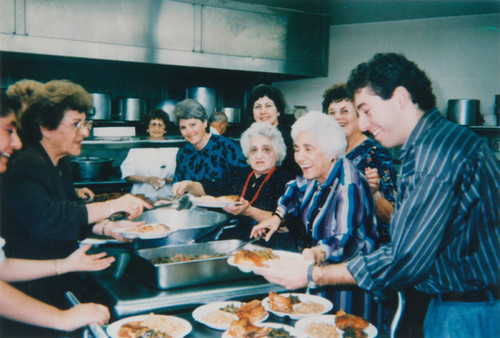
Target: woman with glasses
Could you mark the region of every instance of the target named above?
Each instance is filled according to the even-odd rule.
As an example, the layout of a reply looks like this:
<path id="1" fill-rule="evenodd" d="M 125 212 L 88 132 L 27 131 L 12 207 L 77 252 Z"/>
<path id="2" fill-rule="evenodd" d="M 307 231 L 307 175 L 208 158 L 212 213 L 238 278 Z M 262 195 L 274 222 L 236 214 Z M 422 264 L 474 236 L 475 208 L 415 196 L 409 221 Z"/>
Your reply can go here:
<path id="1" fill-rule="evenodd" d="M 175 172 L 176 164 L 176 157 L 178 148 L 164 147 L 160 148 L 139 148 L 131 149 L 121 166 L 122 178 L 134 184 L 130 193 L 137 195 L 143 195 L 153 200 L 160 196 L 164 196 L 171 195 L 173 176 Z M 146 125 L 149 136 L 148 140 L 163 140 L 170 122 L 167 113 L 161 109 L 152 109 L 145 117 L 144 121 Z"/>
<path id="2" fill-rule="evenodd" d="M 78 241 L 93 233 L 123 239 L 115 230 L 125 227 L 131 227 L 144 224 L 127 220 L 112 223 L 106 219 L 115 212 L 125 211 L 131 219 L 138 217 L 145 208 L 152 208 L 146 202 L 131 195 L 126 195 L 114 200 L 85 204 L 78 198 L 73 186 L 70 157 L 80 155 L 82 141 L 89 133 L 90 124 L 85 119 L 85 114 L 92 106 L 92 98 L 81 86 L 65 80 L 55 80 L 47 83 L 33 94 L 31 102 L 22 119 L 24 147 L 10 157 L 8 169 L 4 175 L 2 183 L 1 213 L 2 235 L 6 240 L 4 250 L 7 257 L 12 258 L 37 259 L 58 259 L 66 257 L 78 247 Z M 42 301 L 63 309 L 69 307 L 64 295 L 65 291 L 73 290 L 78 294 L 82 294 L 77 279 L 71 273 L 18 284 L 15 286 L 26 293 Z"/>

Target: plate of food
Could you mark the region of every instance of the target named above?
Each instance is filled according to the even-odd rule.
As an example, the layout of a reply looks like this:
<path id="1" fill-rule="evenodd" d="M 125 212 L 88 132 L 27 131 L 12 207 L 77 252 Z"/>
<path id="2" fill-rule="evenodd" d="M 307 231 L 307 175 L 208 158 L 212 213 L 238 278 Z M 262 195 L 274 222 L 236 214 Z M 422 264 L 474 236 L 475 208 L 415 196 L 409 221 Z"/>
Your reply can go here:
<path id="1" fill-rule="evenodd" d="M 162 224 L 149 224 L 138 227 L 134 227 L 115 230 L 115 232 L 120 233 L 124 238 L 129 239 L 135 239 L 137 238 L 142 239 L 152 239 L 163 238 L 168 236 L 174 231 L 172 228 Z"/>
<path id="2" fill-rule="evenodd" d="M 172 316 L 149 314 L 129 317 L 119 320 L 109 325 L 106 329 L 108 335 L 113 338 L 126 337 L 135 337 L 144 336 L 159 337 L 166 336 L 176 338 L 180 338 L 186 336 L 192 331 L 192 327 L 190 323 L 184 319 Z"/>
<path id="3" fill-rule="evenodd" d="M 282 338 L 289 337 L 299 337 L 298 331 L 294 327 L 287 325 L 279 323 L 267 323 L 253 324 L 247 319 L 241 319 L 241 320 L 233 322 L 228 330 L 223 333 L 222 338 L 256 337 L 278 337 Z"/>
<path id="4" fill-rule="evenodd" d="M 190 195 L 190 200 L 194 205 L 199 207 L 218 208 L 222 208 L 234 205 L 241 204 L 240 200 L 240 196 L 234 195 L 229 195 L 216 197 L 208 195 L 197 197 Z"/>
<path id="5" fill-rule="evenodd" d="M 228 330 L 230 327 L 232 322 L 240 320 L 240 318 L 247 318 L 253 323 L 259 323 L 267 319 L 269 315 L 267 311 L 263 307 L 260 300 L 254 300 L 248 303 L 233 301 L 219 302 L 203 305 L 195 309 L 192 314 L 193 317 L 196 321 L 216 330 Z"/>
<path id="6" fill-rule="evenodd" d="M 265 309 L 280 317 L 284 317 L 287 316 L 295 320 L 306 317 L 324 314 L 329 312 L 333 308 L 333 304 L 329 300 L 319 296 L 299 293 L 288 293 L 278 294 L 274 292 L 270 292 L 268 297 L 265 298 L 262 302 Z"/>
<path id="7" fill-rule="evenodd" d="M 303 256 L 299 253 L 280 250 L 274 250 L 267 248 L 260 247 L 256 248 L 251 248 L 239 250 L 233 255 L 228 258 L 228 264 L 237 267 L 244 272 L 251 272 L 257 269 L 278 269 L 281 265 L 289 267 L 291 265 L 296 264 L 297 260 L 303 260 Z"/>
<path id="8" fill-rule="evenodd" d="M 335 315 L 322 315 L 309 317 L 298 320 L 295 326 L 301 337 L 315 338 L 330 337 L 343 337 L 345 333 L 348 337 L 361 337 L 372 338 L 377 336 L 378 332 L 377 328 L 360 317 L 348 314 L 341 310 Z"/>

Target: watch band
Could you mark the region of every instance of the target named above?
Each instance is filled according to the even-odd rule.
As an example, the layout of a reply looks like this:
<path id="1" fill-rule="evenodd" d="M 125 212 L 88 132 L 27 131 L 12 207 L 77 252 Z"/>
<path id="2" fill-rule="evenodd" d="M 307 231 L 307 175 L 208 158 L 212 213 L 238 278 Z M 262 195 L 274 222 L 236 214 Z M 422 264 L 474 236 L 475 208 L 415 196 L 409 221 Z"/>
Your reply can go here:
<path id="1" fill-rule="evenodd" d="M 319 287 L 313 280 L 313 278 L 312 273 L 315 266 L 315 265 L 313 262 L 310 266 L 309 264 L 307 275 L 307 280 L 308 282 L 307 287 L 311 289 L 314 289 Z"/>

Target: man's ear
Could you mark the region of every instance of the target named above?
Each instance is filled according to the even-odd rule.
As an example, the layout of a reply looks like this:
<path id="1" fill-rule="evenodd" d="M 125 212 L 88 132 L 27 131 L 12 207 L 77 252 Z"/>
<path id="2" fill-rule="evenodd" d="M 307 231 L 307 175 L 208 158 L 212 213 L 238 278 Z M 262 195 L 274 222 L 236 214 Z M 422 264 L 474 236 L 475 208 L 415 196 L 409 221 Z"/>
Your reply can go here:
<path id="1" fill-rule="evenodd" d="M 392 97 L 397 100 L 397 103 L 401 106 L 399 107 L 404 107 L 408 104 L 413 104 L 412 100 L 411 95 L 406 88 L 402 86 L 399 86 L 394 89 Z"/>

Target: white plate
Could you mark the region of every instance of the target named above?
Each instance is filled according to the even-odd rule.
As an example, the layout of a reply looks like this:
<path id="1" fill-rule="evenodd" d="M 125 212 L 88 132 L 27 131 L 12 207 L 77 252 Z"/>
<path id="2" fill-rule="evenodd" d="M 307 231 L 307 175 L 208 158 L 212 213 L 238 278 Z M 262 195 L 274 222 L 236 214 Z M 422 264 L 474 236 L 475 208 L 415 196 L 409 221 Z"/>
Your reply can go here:
<path id="1" fill-rule="evenodd" d="M 236 205 L 241 204 L 241 202 L 223 201 L 211 201 L 205 200 L 201 198 L 195 197 L 190 195 L 190 200 L 193 204 L 194 205 L 199 207 L 218 208 L 223 208 L 228 206 L 232 206 Z"/>
<path id="2" fill-rule="evenodd" d="M 171 233 L 175 231 L 172 227 L 169 227 L 171 231 L 159 232 L 154 232 L 144 233 L 137 231 L 131 231 L 130 228 L 124 229 L 119 229 L 113 231 L 119 233 L 125 238 L 128 239 L 137 239 L 135 238 L 144 239 L 155 239 L 168 237 Z M 139 229 L 148 225 L 143 225 L 145 226 L 138 227 L 137 229 Z M 149 224 L 152 226 L 158 225 L 156 224 Z"/>
<path id="3" fill-rule="evenodd" d="M 262 302 L 263 307 L 268 311 L 280 317 L 284 317 L 287 316 L 295 320 L 307 317 L 315 316 L 327 313 L 333 308 L 333 304 L 327 299 L 319 296 L 299 293 L 282 293 L 281 296 L 287 297 L 291 295 L 297 296 L 302 303 L 308 302 L 312 302 L 323 305 L 324 309 L 320 313 L 306 314 L 288 313 L 276 311 L 271 310 L 270 302 L 270 298 L 266 297 Z"/>
<path id="4" fill-rule="evenodd" d="M 273 250 L 273 254 L 279 257 L 279 264 L 278 259 L 268 260 L 275 262 L 274 266 L 272 268 L 268 267 L 256 267 L 244 265 L 236 264 L 234 262 L 234 256 L 230 256 L 227 261 L 229 265 L 236 267 L 242 271 L 247 273 L 256 270 L 256 269 L 261 270 L 275 269 L 279 269 L 278 265 L 282 264 L 288 267 L 293 264 L 298 260 L 303 260 L 303 256 L 299 253 L 289 251 L 279 250 Z M 254 251 L 257 250 L 262 250 L 267 248 L 261 247 L 255 249 L 244 247 L 245 249 Z"/>
<path id="5" fill-rule="evenodd" d="M 261 323 L 256 325 L 257 326 L 262 326 L 279 329 L 279 328 L 283 328 L 290 333 L 290 335 L 295 337 L 299 337 L 299 334 L 297 330 L 293 327 L 288 325 L 277 323 Z M 229 335 L 228 331 L 225 331 L 222 336 L 222 338 L 234 338 L 233 336 Z"/>
<path id="6" fill-rule="evenodd" d="M 139 315 L 137 316 L 128 317 L 117 321 L 109 325 L 106 329 L 108 335 L 113 338 L 118 338 L 118 334 L 120 329 L 122 325 L 131 322 L 144 320 L 151 315 Z M 183 326 L 182 332 L 172 337 L 176 338 L 181 338 L 187 335 L 192 331 L 192 327 L 190 323 L 186 320 L 177 317 L 171 316 L 161 316 L 163 317 L 167 317 L 177 322 Z M 160 316 L 162 315 L 157 315 Z"/>
<path id="7" fill-rule="evenodd" d="M 237 307 L 240 307 L 245 304 L 244 302 L 232 301 L 227 301 L 223 302 L 219 302 L 203 305 L 195 309 L 192 314 L 193 317 L 196 321 L 216 330 L 229 330 L 230 324 L 225 325 L 223 324 L 217 324 L 211 323 L 205 320 L 206 315 L 211 312 L 222 308 L 228 305 L 233 305 Z M 267 313 L 264 317 L 256 322 L 261 322 L 266 320 L 270 314 Z M 235 320 L 239 320 L 236 314 L 231 316 L 233 316 Z"/>
<path id="8" fill-rule="evenodd" d="M 335 315 L 321 315 L 317 316 L 313 316 L 301 319 L 296 322 L 295 327 L 299 333 L 301 337 L 309 337 L 305 332 L 310 324 L 314 322 L 331 324 L 335 327 Z M 372 338 L 377 336 L 378 332 L 377 328 L 373 325 L 369 323 L 369 327 L 364 330 L 368 337 L 368 338 Z M 338 331 L 340 337 L 342 337 L 343 331 L 337 328 L 337 333 Z"/>

